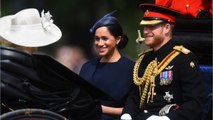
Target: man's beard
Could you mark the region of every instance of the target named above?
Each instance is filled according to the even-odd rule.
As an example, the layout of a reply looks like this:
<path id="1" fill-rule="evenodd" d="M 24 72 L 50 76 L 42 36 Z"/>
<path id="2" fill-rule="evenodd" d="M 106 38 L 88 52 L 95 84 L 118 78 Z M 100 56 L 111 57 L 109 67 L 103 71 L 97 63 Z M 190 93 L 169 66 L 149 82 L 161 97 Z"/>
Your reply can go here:
<path id="1" fill-rule="evenodd" d="M 163 37 L 162 34 L 156 36 L 152 39 L 154 39 L 153 44 L 150 45 L 150 47 L 156 47 L 161 45 L 163 41 Z"/>

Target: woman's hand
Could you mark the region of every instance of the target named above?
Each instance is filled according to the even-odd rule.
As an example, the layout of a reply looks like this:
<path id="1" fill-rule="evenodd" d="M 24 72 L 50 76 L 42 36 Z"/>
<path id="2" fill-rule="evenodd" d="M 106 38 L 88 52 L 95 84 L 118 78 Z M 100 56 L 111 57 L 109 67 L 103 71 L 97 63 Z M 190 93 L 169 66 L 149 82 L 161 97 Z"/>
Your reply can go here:
<path id="1" fill-rule="evenodd" d="M 110 115 L 113 115 L 120 116 L 122 112 L 123 108 L 123 107 L 118 108 L 114 107 L 111 107 L 102 105 L 101 108 L 102 106 L 102 113 Z"/>

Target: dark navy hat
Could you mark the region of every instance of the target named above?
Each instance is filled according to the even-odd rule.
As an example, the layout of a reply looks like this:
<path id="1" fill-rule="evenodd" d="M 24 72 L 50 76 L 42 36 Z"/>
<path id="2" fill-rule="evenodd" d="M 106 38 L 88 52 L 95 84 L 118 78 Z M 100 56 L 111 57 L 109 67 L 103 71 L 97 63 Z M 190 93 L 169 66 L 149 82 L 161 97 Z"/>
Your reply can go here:
<path id="1" fill-rule="evenodd" d="M 118 18 L 116 18 L 113 16 L 111 15 L 116 11 L 112 11 L 114 12 L 109 13 L 104 16 L 93 25 L 94 26 L 90 28 L 90 33 L 93 33 L 94 35 L 94 31 L 95 32 L 97 28 L 104 26 L 109 26 L 119 24 L 120 26 L 120 24 L 117 19 Z"/>
<path id="2" fill-rule="evenodd" d="M 180 12 L 176 10 L 169 8 L 159 5 L 153 4 L 140 4 L 139 6 L 143 11 L 144 9 L 144 15 L 142 21 L 141 20 L 140 25 L 154 25 L 162 22 L 166 22 L 175 23 L 176 21 L 176 16 L 181 14 L 180 13 Z"/>

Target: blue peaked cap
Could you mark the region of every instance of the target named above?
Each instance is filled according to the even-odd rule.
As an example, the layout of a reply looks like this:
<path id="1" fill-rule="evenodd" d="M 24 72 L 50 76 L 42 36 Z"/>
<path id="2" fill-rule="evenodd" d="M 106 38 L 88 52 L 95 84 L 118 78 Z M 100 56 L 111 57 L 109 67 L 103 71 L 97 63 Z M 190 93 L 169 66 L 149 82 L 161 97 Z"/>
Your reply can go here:
<path id="1" fill-rule="evenodd" d="M 100 27 L 105 26 L 109 26 L 119 24 L 120 26 L 120 24 L 117 19 L 117 17 L 116 19 L 113 15 L 112 17 L 112 14 L 117 11 L 112 11 L 114 12 L 109 13 L 104 16 L 93 25 L 90 29 L 90 33 L 93 33 L 94 35 L 95 30 Z"/>

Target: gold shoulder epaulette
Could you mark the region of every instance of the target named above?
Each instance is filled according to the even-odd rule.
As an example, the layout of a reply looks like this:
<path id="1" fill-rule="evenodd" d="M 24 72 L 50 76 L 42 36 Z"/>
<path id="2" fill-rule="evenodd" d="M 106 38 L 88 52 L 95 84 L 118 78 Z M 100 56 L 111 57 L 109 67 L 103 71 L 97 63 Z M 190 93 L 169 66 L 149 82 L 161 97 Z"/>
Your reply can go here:
<path id="1" fill-rule="evenodd" d="M 185 54 L 187 54 L 191 52 L 191 51 L 181 45 L 180 46 L 176 46 L 172 48 L 176 50 L 177 50 Z"/>
<path id="2" fill-rule="evenodd" d="M 139 57 L 144 54 L 145 54 L 149 52 L 154 50 L 150 48 L 150 49 L 145 50 L 142 52 L 138 54 L 138 58 Z"/>

